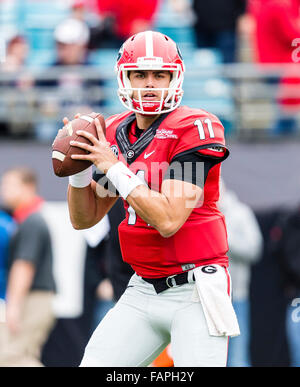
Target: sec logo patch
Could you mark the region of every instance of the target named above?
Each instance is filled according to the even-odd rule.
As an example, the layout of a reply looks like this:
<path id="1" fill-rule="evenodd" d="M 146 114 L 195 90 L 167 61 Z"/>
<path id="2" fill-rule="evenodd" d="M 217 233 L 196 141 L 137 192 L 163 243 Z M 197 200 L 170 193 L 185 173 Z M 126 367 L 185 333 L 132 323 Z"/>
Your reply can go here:
<path id="1" fill-rule="evenodd" d="M 216 272 L 217 272 L 217 268 L 213 266 L 205 266 L 201 268 L 201 271 L 207 274 L 212 274 Z"/>

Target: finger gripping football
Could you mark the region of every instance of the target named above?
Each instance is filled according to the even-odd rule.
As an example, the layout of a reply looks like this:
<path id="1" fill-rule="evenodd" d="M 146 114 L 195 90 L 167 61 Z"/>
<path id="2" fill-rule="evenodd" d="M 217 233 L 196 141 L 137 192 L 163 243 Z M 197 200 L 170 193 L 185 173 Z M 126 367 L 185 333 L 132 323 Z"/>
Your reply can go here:
<path id="1" fill-rule="evenodd" d="M 70 145 L 70 141 L 77 141 L 91 145 L 91 142 L 86 138 L 75 133 L 79 130 L 84 130 L 94 135 L 98 140 L 97 130 L 94 121 L 95 117 L 99 119 L 99 120 L 105 136 L 105 121 L 103 115 L 96 113 L 92 113 L 87 115 L 83 115 L 71 121 L 60 130 L 52 145 L 52 162 L 55 175 L 62 177 L 73 175 L 82 171 L 90 166 L 93 162 L 86 160 L 77 160 L 70 158 L 74 154 L 88 154 L 89 152 L 80 148 Z"/>

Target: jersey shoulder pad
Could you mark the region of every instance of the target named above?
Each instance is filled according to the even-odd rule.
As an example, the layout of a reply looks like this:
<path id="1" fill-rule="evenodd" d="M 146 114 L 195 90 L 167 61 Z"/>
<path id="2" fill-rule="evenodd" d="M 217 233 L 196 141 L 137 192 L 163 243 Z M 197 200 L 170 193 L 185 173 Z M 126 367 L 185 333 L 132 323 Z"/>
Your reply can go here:
<path id="1" fill-rule="evenodd" d="M 113 115 L 109 117 L 105 120 L 106 128 L 106 138 L 109 142 L 113 140 L 115 132 L 116 129 L 119 125 L 127 116 L 131 114 L 132 113 L 128 111 Z"/>
<path id="2" fill-rule="evenodd" d="M 195 109 L 184 106 L 177 109 L 175 115 L 171 114 L 168 118 L 168 127 L 174 128 L 174 133 L 176 133 L 178 140 L 172 156 L 173 157 L 179 154 L 197 151 L 208 156 L 224 156 L 224 152 L 228 152 L 225 145 L 224 128 L 220 120 L 216 116 L 201 109 Z"/>

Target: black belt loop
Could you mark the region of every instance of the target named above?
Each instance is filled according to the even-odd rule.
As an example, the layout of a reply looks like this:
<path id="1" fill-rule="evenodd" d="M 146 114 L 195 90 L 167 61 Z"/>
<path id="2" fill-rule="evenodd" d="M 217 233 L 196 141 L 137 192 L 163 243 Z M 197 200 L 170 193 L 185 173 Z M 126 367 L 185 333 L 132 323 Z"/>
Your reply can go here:
<path id="1" fill-rule="evenodd" d="M 172 275 L 167 277 L 157 278 L 144 278 L 142 277 L 143 280 L 153 285 L 157 294 L 158 294 L 170 288 L 182 285 L 189 282 L 188 277 L 188 272 L 184 272 L 176 275 Z M 195 281 L 195 278 L 193 273 L 193 281 Z"/>

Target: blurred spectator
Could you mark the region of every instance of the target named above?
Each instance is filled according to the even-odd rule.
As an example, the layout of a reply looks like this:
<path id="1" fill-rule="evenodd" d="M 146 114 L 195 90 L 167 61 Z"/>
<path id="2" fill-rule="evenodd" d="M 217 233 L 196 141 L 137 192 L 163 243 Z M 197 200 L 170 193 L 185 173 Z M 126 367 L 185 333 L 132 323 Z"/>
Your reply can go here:
<path id="1" fill-rule="evenodd" d="M 7 73 L 15 73 L 13 79 L 9 79 L 8 81 L 1 81 L 2 85 L 16 87 L 23 90 L 32 87 L 33 83 L 33 79 L 29 72 L 27 71 L 26 66 L 27 61 L 29 52 L 29 45 L 27 40 L 24 35 L 19 34 L 15 34 L 7 41 L 6 48 L 6 52 L 5 61 L 1 63 L 0 70 Z"/>
<path id="2" fill-rule="evenodd" d="M 87 64 L 87 57 L 88 53 L 86 48 L 89 40 L 89 30 L 87 26 L 84 22 L 74 18 L 70 18 L 61 22 L 56 28 L 54 32 L 54 37 L 56 42 L 57 52 L 57 60 L 54 65 L 72 65 Z"/>
<path id="3" fill-rule="evenodd" d="M 300 206 L 299 206 L 293 210 L 279 216 L 274 225 L 272 231 L 272 250 L 280 265 L 282 278 L 282 285 L 285 297 L 288 301 L 288 305 L 286 317 L 286 325 L 290 354 L 291 366 L 300 366 L 300 327 L 299 314 L 295 317 L 295 308 L 300 304 L 300 241 L 299 237 L 300 233 Z"/>
<path id="4" fill-rule="evenodd" d="M 245 13 L 246 5 L 246 0 L 216 0 L 204 1 L 192 0 L 192 6 L 195 16 L 195 22 L 194 26 L 197 46 L 199 48 L 214 48 L 220 50 L 222 57 L 224 63 L 234 63 L 236 59 L 237 33 L 237 26 L 239 22 L 239 18 Z"/>
<path id="5" fill-rule="evenodd" d="M 260 12 L 260 6 L 261 8 L 264 1 L 264 4 L 266 0 L 247 0 L 247 3 L 246 14 L 249 20 L 251 20 L 252 27 L 248 37 L 249 37 L 250 41 L 250 46 L 252 50 L 253 61 L 258 62 L 257 41 L 257 18 Z"/>
<path id="6" fill-rule="evenodd" d="M 90 334 L 91 319 L 83 318 L 85 297 L 84 290 L 85 271 L 86 242 L 81 232 L 73 228 L 69 219 L 68 206 L 65 201 L 58 201 L 48 202 L 48 201 L 43 204 L 42 213 L 49 227 L 53 248 L 54 274 L 55 275 L 56 291 L 54 302 L 54 308 L 56 319 L 56 323 L 47 341 L 43 347 L 42 356 L 42 362 L 47 367 L 76 367 L 80 363 L 84 349 Z"/>
<path id="7" fill-rule="evenodd" d="M 29 48 L 28 43 L 26 39 L 23 35 L 16 34 L 7 41 L 6 48 L 6 55 L 5 60 L 2 64 L 1 69 L 3 71 L 8 71 L 13 72 L 21 70 L 26 64 Z"/>
<path id="8" fill-rule="evenodd" d="M 86 7 L 88 6 L 89 1 L 87 0 L 73 0 L 72 4 L 71 5 L 71 17 L 82 21 L 86 21 L 85 20 Z"/>
<path id="9" fill-rule="evenodd" d="M 118 226 L 125 216 L 123 203 L 120 198 L 105 218 L 95 226 L 89 229 L 80 231 L 74 230 L 70 223 L 68 213 L 67 204 L 62 202 L 60 207 L 55 203 L 44 205 L 49 208 L 46 214 L 53 233 L 57 234 L 53 239 L 57 240 L 56 253 L 61 250 L 56 258 L 57 262 L 56 269 L 57 280 L 58 296 L 60 291 L 65 294 L 60 295 L 59 316 L 56 325 L 43 349 L 43 361 L 46 366 L 55 367 L 59 366 L 74 367 L 79 365 L 83 355 L 85 347 L 93 331 L 103 317 L 123 293 L 133 272 L 130 266 L 122 260 L 118 234 Z M 59 289 L 67 282 L 73 282 L 67 289 Z M 84 249 L 77 244 L 80 239 L 84 244 Z M 76 246 L 71 243 L 72 239 L 76 239 Z M 73 310 L 67 311 L 73 303 Z M 62 267 L 62 258 L 64 258 L 64 264 Z M 80 308 L 75 308 L 80 303 Z M 83 257 L 79 259 L 78 255 Z"/>
<path id="10" fill-rule="evenodd" d="M 14 218 L 19 224 L 17 231 L 12 238 L 8 268 L 8 278 L 6 300 L 6 322 L 0 324 L 0 366 L 43 366 L 40 361 L 41 349 L 51 330 L 55 320 L 52 305 L 55 287 L 52 269 L 52 249 L 49 231 L 45 221 L 40 212 L 43 201 L 37 194 L 37 179 L 34 172 L 27 168 L 22 167 L 11 169 L 4 173 L 1 183 L 1 191 L 3 203 L 13 211 Z"/>
<path id="11" fill-rule="evenodd" d="M 31 117 L 26 116 L 26 113 L 22 115 L 22 119 L 20 119 L 21 112 L 29 112 L 32 105 L 32 99 L 31 97 L 32 87 L 34 83 L 33 78 L 26 66 L 29 52 L 29 45 L 25 37 L 20 34 L 15 34 L 7 40 L 6 47 L 6 53 L 5 60 L 1 63 L 0 61 L 0 71 L 3 73 L 4 77 L 0 82 L 0 94 L 7 96 L 2 102 L 4 105 L 4 109 L 11 118 L 10 121 L 0 122 L 0 135 L 15 134 L 27 134 L 30 130 L 32 126 L 28 123 L 31 121 Z"/>
<path id="12" fill-rule="evenodd" d="M 222 182 L 222 190 L 220 194 L 220 198 L 219 205 L 225 217 L 228 236 L 229 251 L 228 253 L 230 265 L 230 273 L 232 280 L 232 289 L 233 305 L 239 322 L 241 333 L 238 337 L 229 340 L 228 366 L 237 367 L 250 367 L 250 328 L 249 324 L 250 320 L 249 290 L 250 282 L 251 265 L 257 261 L 260 257 L 262 252 L 263 240 L 259 225 L 253 212 L 250 207 L 240 201 L 236 194 L 226 188 L 224 182 Z"/>
<path id="13" fill-rule="evenodd" d="M 152 29 L 156 13 L 159 8 L 161 0 L 141 0 L 137 2 L 136 0 L 119 0 L 118 2 L 111 0 L 97 0 L 98 11 L 101 18 L 101 24 L 108 35 L 112 33 L 110 43 L 110 47 L 115 48 L 119 48 L 124 41 L 130 36 L 142 31 Z"/>
<path id="14" fill-rule="evenodd" d="M 287 300 L 282 288 L 282 270 L 272 247 L 275 234 L 274 227 L 279 217 L 286 213 L 286 209 L 281 205 L 278 207 L 264 208 L 257 212 L 256 215 L 264 240 L 262 257 L 251 269 L 250 297 L 251 321 L 251 339 L 250 343 L 251 361 L 252 367 L 286 367 L 290 366 L 290 360 L 287 336 L 286 333 L 286 322 Z"/>
<path id="15" fill-rule="evenodd" d="M 256 41 L 257 59 L 259 63 L 291 63 L 293 50 L 295 49 L 292 45 L 293 39 L 300 37 L 300 23 L 299 25 L 300 17 L 299 11 L 300 1 L 298 0 L 273 0 L 255 1 L 251 0 L 249 6 L 249 12 L 251 12 L 256 22 Z"/>
<path id="16" fill-rule="evenodd" d="M 114 27 L 114 21 L 113 17 L 109 16 L 104 16 L 104 17 L 99 14 L 98 4 L 98 0 L 73 0 L 72 6 L 71 17 L 79 20 L 86 23 L 89 28 L 90 36 L 88 46 L 89 50 L 101 48 L 119 48 L 118 44 L 119 41 L 115 34 Z"/>
<path id="17" fill-rule="evenodd" d="M 257 62 L 263 64 L 291 64 L 298 60 L 297 53 L 297 41 L 300 35 L 300 0 L 266 0 L 263 2 L 260 0 L 253 0 L 249 2 L 249 11 L 253 16 L 256 23 L 255 45 Z M 300 112 L 300 78 L 297 64 L 296 69 L 290 68 L 286 69 L 282 77 L 278 74 L 271 77 L 267 80 L 269 87 L 275 88 L 277 92 L 271 91 L 272 95 L 276 95 L 279 106 L 276 119 L 272 129 L 274 134 L 285 134 L 294 133 L 299 129 L 299 125 L 296 119 L 296 114 Z"/>
<path id="18" fill-rule="evenodd" d="M 47 79 L 47 75 L 45 72 L 45 79 L 38 82 L 42 117 L 35 129 L 35 134 L 38 139 L 48 142 L 53 140 L 61 124 L 57 117 L 71 116 L 73 117 L 77 112 L 86 113 L 99 110 L 103 103 L 102 86 L 102 80 L 98 78 L 89 78 L 88 71 L 83 71 L 82 66 L 88 66 L 88 44 L 90 35 L 88 26 L 83 22 L 74 18 L 69 18 L 62 21 L 56 28 L 54 32 L 54 36 L 56 44 L 56 52 L 57 56 L 56 60 L 51 67 L 57 71 L 55 79 Z"/>
<path id="19" fill-rule="evenodd" d="M 12 217 L 5 211 L 0 209 L 0 322 L 3 322 L 5 319 L 5 300 L 7 276 L 7 266 L 9 246 L 9 242 L 15 228 L 15 223 Z"/>
<path id="20" fill-rule="evenodd" d="M 86 256 L 85 285 L 86 313 L 88 313 L 89 305 L 92 310 L 91 326 L 92 332 L 100 322 L 109 309 L 112 308 L 124 292 L 126 288 L 130 278 L 133 274 L 131 267 L 123 261 L 120 248 L 118 232 L 118 226 L 125 217 L 123 204 L 120 199 L 110 211 L 97 225 L 90 229 L 82 231 L 88 243 L 88 247 Z"/>

